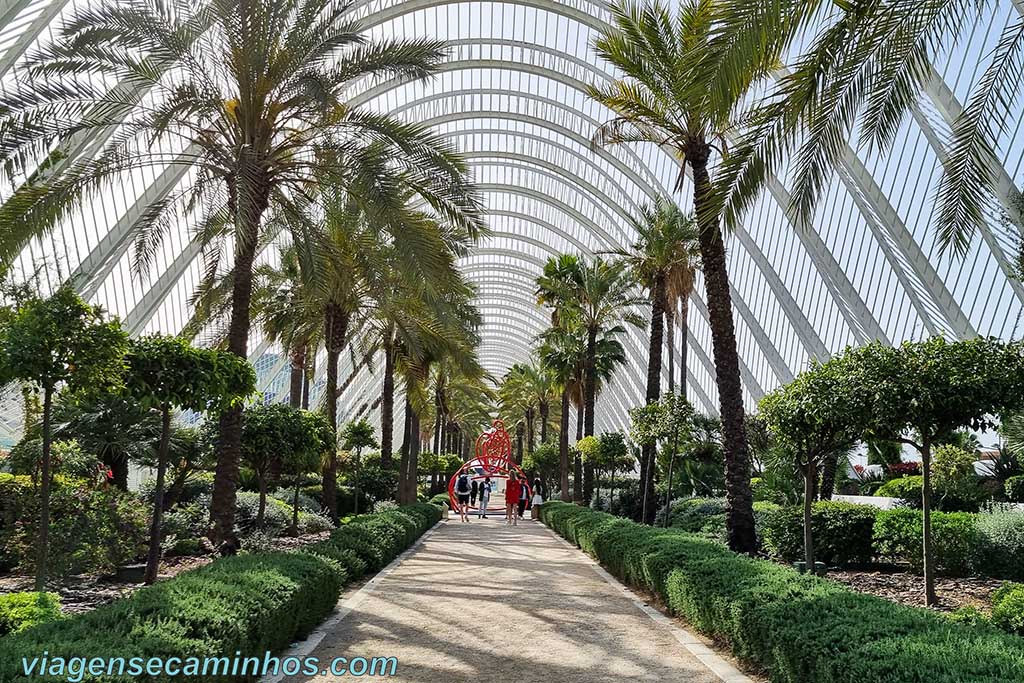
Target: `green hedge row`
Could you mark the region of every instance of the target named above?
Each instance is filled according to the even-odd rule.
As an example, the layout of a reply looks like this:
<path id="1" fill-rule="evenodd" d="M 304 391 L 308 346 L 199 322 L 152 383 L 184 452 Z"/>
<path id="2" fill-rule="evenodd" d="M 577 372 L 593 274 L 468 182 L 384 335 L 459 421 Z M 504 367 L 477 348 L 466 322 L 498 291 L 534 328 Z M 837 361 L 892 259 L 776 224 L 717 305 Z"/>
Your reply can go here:
<path id="1" fill-rule="evenodd" d="M 375 571 L 384 566 L 442 516 L 437 506 L 419 504 L 359 517 L 335 531 L 330 539 L 295 552 L 263 553 L 222 558 L 203 567 L 139 590 L 126 598 L 60 621 L 42 624 L 0 639 L 0 683 L 50 680 L 23 676 L 22 657 L 32 659 L 47 651 L 50 657 L 197 657 L 241 654 L 262 656 L 266 651 L 277 651 L 311 631 L 331 612 L 345 583 L 368 570 Z M 147 677 L 85 677 L 87 681 L 155 680 Z M 237 679 L 203 676 L 202 681 Z M 198 677 L 180 676 L 174 680 L 189 681 Z"/>
<path id="2" fill-rule="evenodd" d="M 621 580 L 655 594 L 676 614 L 707 635 L 728 644 L 736 656 L 766 672 L 774 683 L 805 683 L 810 680 L 843 683 L 885 682 L 890 683 L 1003 683 L 1024 680 L 1024 640 L 987 627 L 974 628 L 958 624 L 930 611 L 900 606 L 876 597 L 859 594 L 832 582 L 796 572 L 776 563 L 739 556 L 717 543 L 677 530 L 650 527 L 570 504 L 550 501 L 540 508 L 541 519 L 547 525 L 591 555 Z"/>

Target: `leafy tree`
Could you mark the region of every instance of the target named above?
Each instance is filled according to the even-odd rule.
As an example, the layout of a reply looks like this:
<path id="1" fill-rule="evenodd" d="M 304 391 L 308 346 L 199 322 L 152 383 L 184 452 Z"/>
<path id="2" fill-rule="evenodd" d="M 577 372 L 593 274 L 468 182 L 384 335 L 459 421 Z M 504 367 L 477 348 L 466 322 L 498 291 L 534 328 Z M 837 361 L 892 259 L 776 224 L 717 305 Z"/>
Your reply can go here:
<path id="1" fill-rule="evenodd" d="M 376 448 L 378 444 L 374 437 L 373 427 L 363 418 L 362 420 L 349 422 L 343 429 L 341 434 L 342 446 L 345 450 L 354 452 L 354 514 L 359 514 L 360 482 L 360 474 L 361 456 L 363 448 Z"/>
<path id="2" fill-rule="evenodd" d="M 160 429 L 157 453 L 157 470 L 146 568 L 143 581 L 148 585 L 154 583 L 158 573 L 161 547 L 161 526 L 164 503 L 165 478 L 169 460 L 172 429 L 171 418 L 173 409 L 215 413 L 232 408 L 255 390 L 255 372 L 248 362 L 231 353 L 193 347 L 180 337 L 154 335 L 131 340 L 126 358 L 128 371 L 125 377 L 126 392 L 144 409 L 159 411 Z"/>
<path id="3" fill-rule="evenodd" d="M 537 446 L 532 453 L 528 453 L 524 458 L 522 466 L 524 471 L 532 473 L 541 479 L 546 489 L 550 486 L 550 482 L 558 478 L 560 470 L 561 461 L 559 447 L 551 442 L 545 442 Z"/>
<path id="4" fill-rule="evenodd" d="M 764 396 L 759 403 L 759 415 L 780 447 L 773 451 L 774 456 L 799 469 L 804 482 L 803 505 L 803 523 L 805 558 L 808 571 L 813 571 L 815 561 L 811 520 L 819 470 L 830 455 L 848 450 L 860 437 L 870 416 L 870 392 L 860 383 L 855 362 L 846 356 L 837 356 L 822 364 L 814 364 L 789 383 Z"/>
<path id="5" fill-rule="evenodd" d="M 480 212 L 463 162 L 455 157 L 453 145 L 421 125 L 406 123 L 394 116 L 349 106 L 350 84 L 364 78 L 421 79 L 433 73 L 448 53 L 443 42 L 424 39 L 376 39 L 367 35 L 347 0 L 176 3 L 172 12 L 165 3 L 148 0 L 130 3 L 107 0 L 74 10 L 57 36 L 42 47 L 25 66 L 25 77 L 0 98 L 0 161 L 6 183 L 31 175 L 1 207 L 0 223 L 11 227 L 0 241 L 0 263 L 9 264 L 27 242 L 57 227 L 81 203 L 147 169 L 189 165 L 196 176 L 151 204 L 133 227 L 137 270 L 144 270 L 161 247 L 165 230 L 183 215 L 198 214 L 197 239 L 206 246 L 211 265 L 230 257 L 231 293 L 226 349 L 242 358 L 247 356 L 253 274 L 267 216 L 300 214 L 312 186 L 343 187 L 350 183 L 354 156 L 367 141 L 387 148 L 389 161 L 412 179 L 429 205 L 457 224 L 480 224 Z M 215 538 L 232 538 L 241 431 L 241 406 L 223 412 L 212 504 Z M 96 137 L 98 150 L 79 159 L 63 157 L 70 136 Z M 116 97 L 96 81 L 137 85 Z"/>
<path id="6" fill-rule="evenodd" d="M 335 430 L 323 413 L 316 411 L 299 410 L 291 412 L 288 421 L 292 439 L 282 457 L 283 471 L 293 477 L 294 484 L 292 522 L 290 533 L 294 536 L 298 536 L 299 493 L 306 474 L 319 470 L 326 455 L 330 452 L 336 450 L 337 439 Z"/>
<path id="7" fill-rule="evenodd" d="M 655 444 L 660 441 L 670 454 L 667 475 L 666 505 L 671 505 L 673 466 L 679 449 L 680 437 L 686 438 L 690 433 L 694 416 L 693 406 L 682 395 L 669 393 L 661 396 L 658 401 L 631 410 L 631 436 L 637 444 Z M 653 480 L 650 489 L 644 489 L 642 493 L 642 513 L 644 520 L 653 519 L 653 511 L 655 506 Z"/>
<path id="8" fill-rule="evenodd" d="M 635 460 L 626 442 L 624 433 L 617 431 L 602 433 L 598 439 L 597 468 L 599 473 L 607 473 L 612 479 L 610 502 L 614 500 L 616 489 L 616 473 L 632 470 Z"/>
<path id="9" fill-rule="evenodd" d="M 742 40 L 729 25 L 729 4 L 713 0 L 685 0 L 674 12 L 657 0 L 648 0 L 640 4 L 627 0 L 611 5 L 611 23 L 594 43 L 597 55 L 615 66 L 622 76 L 605 84 L 589 86 L 589 94 L 616 115 L 597 129 L 594 139 L 597 144 L 648 143 L 667 148 L 682 162 L 675 190 L 682 189 L 686 169 L 692 173 L 692 195 L 708 308 L 725 445 L 728 541 L 731 549 L 751 554 L 757 550 L 750 484 L 750 461 L 744 429 L 743 397 L 718 194 L 713 187 L 714 153 L 729 149 L 725 137 L 746 115 L 751 87 L 775 70 L 783 47 L 765 39 Z M 757 28 L 743 27 L 748 32 L 761 36 Z"/>
<path id="10" fill-rule="evenodd" d="M 936 337 L 920 342 L 906 342 L 896 349 L 877 343 L 844 352 L 850 363 L 850 383 L 871 399 L 870 419 L 865 422 L 869 437 L 894 440 L 911 445 L 922 455 L 923 552 L 926 598 L 929 605 L 937 602 L 934 587 L 935 567 L 931 529 L 933 448 L 943 436 L 963 427 L 981 431 L 995 426 L 995 415 L 1019 410 L 1024 400 L 1024 358 L 1020 344 L 982 338 L 952 342 Z"/>
<path id="11" fill-rule="evenodd" d="M 47 299 L 32 297 L 22 303 L 4 328 L 0 329 L 0 377 L 5 382 L 19 380 L 30 383 L 43 395 L 42 429 L 42 454 L 39 525 L 37 531 L 37 558 L 35 591 L 43 591 L 45 586 L 50 522 L 49 503 L 51 484 L 51 459 L 53 398 L 56 391 L 62 387 L 71 390 L 87 388 L 96 391 L 119 386 L 125 369 L 124 355 L 127 348 L 127 337 L 117 321 L 105 321 L 101 308 L 88 305 L 68 286 L 63 286 Z"/>
<path id="12" fill-rule="evenodd" d="M 278 403 L 274 404 L 258 404 L 246 407 L 243 412 L 242 459 L 253 471 L 257 479 L 259 494 L 259 501 L 256 523 L 258 528 L 263 529 L 268 485 L 272 468 L 279 459 L 282 463 L 288 459 L 292 451 L 303 448 L 306 426 L 302 413 L 289 405 Z"/>

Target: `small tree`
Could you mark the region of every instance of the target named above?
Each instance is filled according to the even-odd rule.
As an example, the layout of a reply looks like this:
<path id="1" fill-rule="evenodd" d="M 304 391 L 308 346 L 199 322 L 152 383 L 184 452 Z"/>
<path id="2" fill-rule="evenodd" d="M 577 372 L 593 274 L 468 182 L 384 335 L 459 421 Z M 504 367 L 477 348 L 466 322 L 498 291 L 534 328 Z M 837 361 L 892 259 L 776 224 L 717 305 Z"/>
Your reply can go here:
<path id="1" fill-rule="evenodd" d="M 293 512 L 292 525 L 289 531 L 293 536 L 298 536 L 298 525 L 299 493 L 304 476 L 311 472 L 320 471 L 323 460 L 336 446 L 335 432 L 327 417 L 320 412 L 300 410 L 293 412 L 293 419 L 288 422 L 293 431 L 291 435 L 290 447 L 282 456 L 283 471 L 294 476 Z"/>
<path id="2" fill-rule="evenodd" d="M 667 476 L 666 507 L 671 506 L 672 482 L 674 465 L 679 449 L 680 437 L 687 435 L 691 431 L 694 412 L 692 405 L 680 394 L 663 394 L 658 401 L 630 410 L 631 423 L 631 437 L 637 444 L 663 442 L 663 450 L 668 449 L 670 453 Z M 654 499 L 647 500 L 647 490 L 644 490 L 643 510 L 654 507 Z M 666 527 L 670 515 L 666 515 Z"/>
<path id="3" fill-rule="evenodd" d="M 353 472 L 354 476 L 354 513 L 359 515 L 360 481 L 360 462 L 362 450 L 366 448 L 377 448 L 378 444 L 374 437 L 374 429 L 367 420 L 363 419 L 358 421 L 354 421 L 347 423 L 342 432 L 342 445 L 344 449 L 353 452 L 354 464 Z"/>
<path id="4" fill-rule="evenodd" d="M 157 451 L 157 471 L 146 568 L 144 578 L 145 584 L 152 584 L 157 579 L 160 557 L 161 526 L 166 473 L 168 466 L 172 430 L 171 419 L 173 409 L 219 412 L 234 406 L 255 390 L 255 372 L 248 362 L 231 353 L 193 347 L 182 338 L 158 335 L 131 340 L 126 358 L 128 369 L 125 383 L 128 394 L 145 409 L 158 411 L 162 419 Z"/>
<path id="5" fill-rule="evenodd" d="M 804 483 L 803 504 L 803 528 L 805 560 L 808 571 L 813 571 L 815 562 L 812 527 L 812 507 L 815 499 L 819 468 L 835 453 L 848 449 L 859 439 L 868 417 L 870 391 L 856 381 L 858 376 L 849 357 L 838 356 L 823 364 L 816 364 L 789 383 L 764 396 L 759 403 L 759 415 L 774 438 L 777 447 L 770 450 L 768 457 L 786 458 L 800 471 Z"/>
<path id="6" fill-rule="evenodd" d="M 45 586 L 49 533 L 49 503 L 51 483 L 52 408 L 54 393 L 61 387 L 72 389 L 87 388 L 98 391 L 119 386 L 122 381 L 127 337 L 117 321 L 105 321 L 102 308 L 87 305 L 69 286 L 63 286 L 47 299 L 29 297 L 20 304 L 4 329 L 0 330 L 0 377 L 4 383 L 15 380 L 30 382 L 35 390 L 42 393 L 42 454 L 39 525 L 37 532 L 37 558 L 35 591 L 43 591 Z"/>
<path id="7" fill-rule="evenodd" d="M 531 472 L 541 479 L 545 488 L 549 488 L 551 480 L 560 476 L 561 457 L 559 444 L 552 441 L 540 443 L 533 451 L 525 456 L 522 467 L 524 471 Z"/>
<path id="8" fill-rule="evenodd" d="M 631 457 L 626 443 L 625 436 L 622 432 L 603 432 L 598 439 L 597 467 L 600 471 L 608 473 L 611 478 L 611 487 L 609 502 L 614 501 L 615 489 L 615 474 L 624 469 L 627 457 Z"/>
<path id="9" fill-rule="evenodd" d="M 855 363 L 850 369 L 858 375 L 855 384 L 872 399 L 869 426 L 870 437 L 890 439 L 911 445 L 922 455 L 923 554 L 926 599 L 929 606 L 937 603 L 934 587 L 935 570 L 931 534 L 931 463 L 933 447 L 942 436 L 964 427 L 982 431 L 995 426 L 994 415 L 1018 410 L 1024 402 L 1024 359 L 1021 344 L 983 338 L 951 342 L 938 336 L 921 342 L 907 342 L 895 349 L 877 343 L 846 352 Z"/>
<path id="10" fill-rule="evenodd" d="M 289 459 L 293 450 L 303 447 L 304 431 L 305 427 L 301 413 L 285 403 L 252 405 L 244 409 L 241 448 L 241 459 L 251 468 L 256 477 L 259 491 L 259 500 L 256 523 L 258 528 L 262 529 L 264 524 L 267 490 L 272 471 L 277 462 Z"/>

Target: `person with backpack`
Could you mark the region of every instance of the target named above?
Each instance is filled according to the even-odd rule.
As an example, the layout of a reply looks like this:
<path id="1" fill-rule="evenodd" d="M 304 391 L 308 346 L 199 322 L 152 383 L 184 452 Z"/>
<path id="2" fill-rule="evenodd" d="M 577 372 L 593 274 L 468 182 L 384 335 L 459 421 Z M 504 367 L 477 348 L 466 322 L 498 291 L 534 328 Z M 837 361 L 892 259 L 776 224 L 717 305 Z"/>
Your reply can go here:
<path id="1" fill-rule="evenodd" d="M 479 497 L 479 502 L 478 517 L 487 518 L 487 507 L 492 489 L 492 485 L 489 477 L 485 477 L 484 481 L 480 484 L 478 493 Z"/>
<path id="2" fill-rule="evenodd" d="M 457 505 L 460 515 L 460 521 L 465 522 L 469 522 L 468 511 L 471 488 L 468 475 L 463 472 L 456 481 L 455 490 L 457 498 Z"/>
<path id="3" fill-rule="evenodd" d="M 506 524 L 516 526 L 518 521 L 517 508 L 521 492 L 521 486 L 516 474 L 511 473 L 506 481 L 505 492 L 506 516 Z"/>

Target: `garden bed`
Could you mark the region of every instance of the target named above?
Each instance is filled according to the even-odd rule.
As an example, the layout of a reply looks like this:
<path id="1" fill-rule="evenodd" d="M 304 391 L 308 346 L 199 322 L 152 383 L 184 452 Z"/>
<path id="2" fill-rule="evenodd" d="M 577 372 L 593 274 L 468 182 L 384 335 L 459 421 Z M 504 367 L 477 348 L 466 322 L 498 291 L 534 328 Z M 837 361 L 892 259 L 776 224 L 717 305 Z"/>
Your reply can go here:
<path id="1" fill-rule="evenodd" d="M 925 600 L 923 578 L 918 574 L 896 569 L 853 570 L 849 569 L 830 569 L 826 577 L 862 593 L 877 596 L 899 604 L 916 607 L 925 607 Z M 952 612 L 962 607 L 974 607 L 982 611 L 989 611 L 992 593 L 1005 582 L 1000 580 L 972 577 L 965 578 L 947 577 L 936 577 L 936 590 L 939 600 L 938 611 Z"/>

